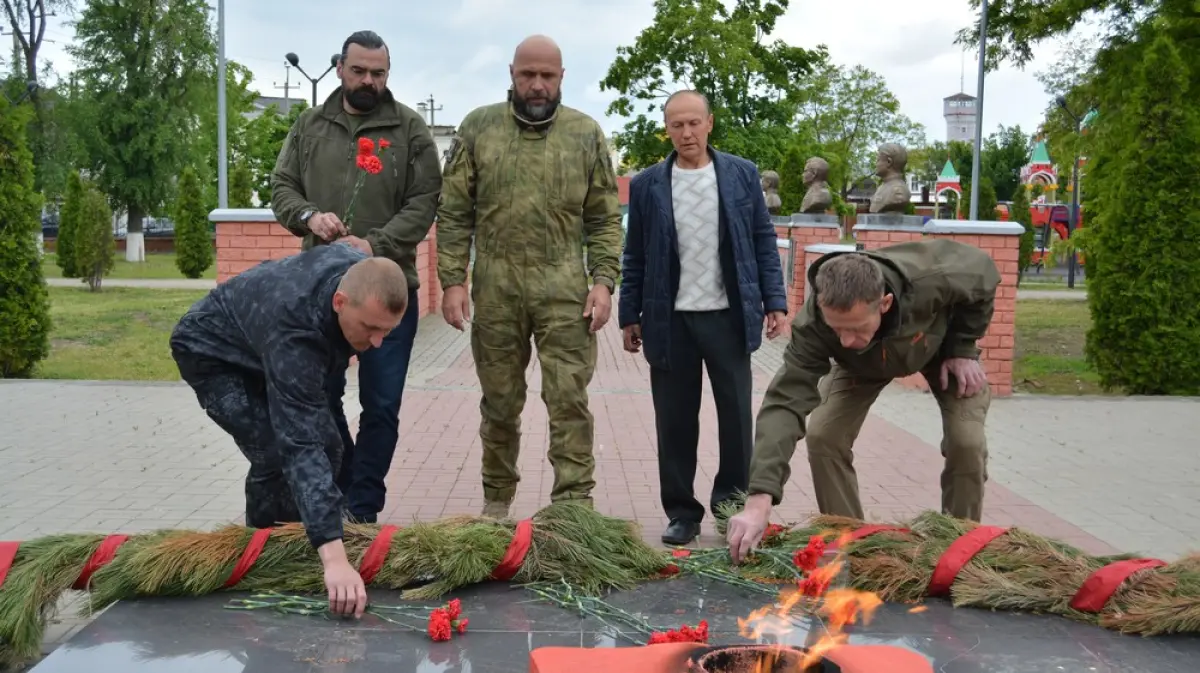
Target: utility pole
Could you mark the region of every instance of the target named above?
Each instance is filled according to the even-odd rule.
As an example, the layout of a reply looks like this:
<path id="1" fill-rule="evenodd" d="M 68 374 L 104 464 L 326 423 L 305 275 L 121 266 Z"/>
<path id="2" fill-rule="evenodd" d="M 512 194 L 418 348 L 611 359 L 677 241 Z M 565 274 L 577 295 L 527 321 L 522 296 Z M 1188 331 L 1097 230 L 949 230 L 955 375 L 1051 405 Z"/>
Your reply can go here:
<path id="1" fill-rule="evenodd" d="M 284 109 L 281 111 L 285 118 L 290 110 L 290 97 L 289 93 L 290 89 L 290 70 L 291 66 L 289 63 L 285 63 L 285 83 L 281 86 L 277 84 L 273 84 L 275 89 L 283 89 L 285 102 Z"/>
<path id="2" fill-rule="evenodd" d="M 442 106 L 439 105 L 435 106 L 435 100 L 432 94 L 430 94 L 429 98 L 418 103 L 418 109 L 429 114 L 429 126 L 432 128 L 435 124 L 435 112 L 442 110 Z"/>
<path id="3" fill-rule="evenodd" d="M 976 124 L 972 165 L 971 190 L 971 195 L 969 219 L 973 221 L 978 219 L 978 211 L 980 188 L 981 158 L 982 142 L 985 66 L 986 58 L 988 0 L 982 0 L 980 14 L 980 30 L 979 53 L 976 111 Z M 994 214 L 989 214 L 993 220 Z"/>
<path id="4" fill-rule="evenodd" d="M 222 209 L 228 208 L 228 176 L 227 153 L 227 116 L 226 93 L 225 8 L 225 0 L 218 0 L 218 103 L 218 207 Z"/>

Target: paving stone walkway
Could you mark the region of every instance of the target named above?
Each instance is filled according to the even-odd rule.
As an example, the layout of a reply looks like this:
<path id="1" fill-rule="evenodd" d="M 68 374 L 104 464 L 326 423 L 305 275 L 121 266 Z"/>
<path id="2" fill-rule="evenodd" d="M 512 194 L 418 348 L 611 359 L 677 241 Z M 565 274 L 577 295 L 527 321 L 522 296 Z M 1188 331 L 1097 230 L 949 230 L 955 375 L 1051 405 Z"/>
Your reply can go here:
<path id="1" fill-rule="evenodd" d="M 5 410 L 5 430 L 0 439 L 0 539 L 24 539 L 64 532 L 134 533 L 159 528 L 206 528 L 242 520 L 244 461 L 231 440 L 209 421 L 182 383 L 0 382 L 0 403 Z M 991 476 L 984 520 L 999 525 L 1017 525 L 1077 544 L 1093 552 L 1136 551 L 1170 559 L 1200 546 L 1200 461 L 1193 448 L 1200 429 L 1197 400 L 1145 400 L 1020 397 L 996 401 L 989 422 Z M 400 420 L 402 434 L 391 473 L 385 520 L 396 523 L 478 512 L 481 504 L 478 392 L 467 337 L 434 316 L 422 320 Z M 608 514 L 636 519 L 655 544 L 665 522 L 658 500 L 654 423 L 645 361 L 621 350 L 619 329 L 612 323 L 601 332 L 600 363 L 589 393 L 596 420 L 597 507 Z M 869 519 L 894 520 L 938 507 L 940 421 L 931 396 L 889 388 L 865 426 L 856 450 L 860 484 Z M 548 443 L 545 407 L 540 397 L 540 370 L 535 357 L 529 372 L 529 398 L 523 416 L 522 478 L 513 515 L 526 517 L 548 502 L 552 476 L 545 454 Z M 815 513 L 810 474 L 800 445 L 778 517 L 794 522 Z M 716 414 L 706 390 L 696 494 L 704 500 L 716 470 Z M 755 405 L 781 361 L 783 342 L 772 342 L 755 355 Z M 48 648 L 82 623 L 68 619 L 48 634 Z M 359 412 L 352 375 L 346 409 L 352 417 Z M 707 523 L 701 544 L 721 543 Z"/>

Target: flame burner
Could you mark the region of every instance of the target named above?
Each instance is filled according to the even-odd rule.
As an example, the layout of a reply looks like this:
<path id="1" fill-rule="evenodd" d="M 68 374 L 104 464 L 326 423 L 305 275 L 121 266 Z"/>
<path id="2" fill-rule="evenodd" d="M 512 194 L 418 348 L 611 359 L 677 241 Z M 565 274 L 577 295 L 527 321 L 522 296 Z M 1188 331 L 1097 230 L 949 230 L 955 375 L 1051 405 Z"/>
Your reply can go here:
<path id="1" fill-rule="evenodd" d="M 800 668 L 807 650 L 793 646 L 770 645 L 738 645 L 740 646 L 715 647 L 699 650 L 693 653 L 689 661 L 689 671 L 697 673 L 822 673 L 839 670 L 827 668 L 824 663 L 817 663 L 805 668 Z"/>

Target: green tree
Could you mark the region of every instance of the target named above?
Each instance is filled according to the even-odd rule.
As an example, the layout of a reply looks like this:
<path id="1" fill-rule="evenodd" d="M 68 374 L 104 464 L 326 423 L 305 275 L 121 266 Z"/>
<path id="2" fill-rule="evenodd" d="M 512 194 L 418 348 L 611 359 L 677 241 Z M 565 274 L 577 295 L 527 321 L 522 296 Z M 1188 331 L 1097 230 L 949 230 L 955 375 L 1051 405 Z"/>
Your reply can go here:
<path id="1" fill-rule="evenodd" d="M 1032 213 L 1030 207 L 1029 191 L 1022 185 L 1018 185 L 1011 201 L 1010 214 L 1010 221 L 1021 223 L 1025 231 L 1021 234 L 1019 246 L 1018 271 L 1018 286 L 1021 281 L 1025 272 L 1031 264 L 1034 247 L 1035 232 L 1032 222 Z"/>
<path id="2" fill-rule="evenodd" d="M 307 102 L 301 101 L 297 104 L 292 104 L 289 114 L 281 115 L 276 105 L 271 105 L 258 116 L 249 122 L 246 129 L 246 157 L 251 175 L 254 192 L 260 203 L 267 204 L 271 199 L 270 177 L 287 134 L 294 125 L 303 111 L 307 109 Z"/>
<path id="3" fill-rule="evenodd" d="M 1008 127 L 1001 125 L 998 131 L 990 135 L 985 139 L 981 156 L 981 174 L 987 176 L 993 185 L 999 201 L 1012 201 L 1019 188 L 1023 190 L 1020 180 L 1020 170 L 1028 164 L 1031 157 L 1031 147 L 1030 138 L 1021 130 L 1020 126 Z"/>
<path id="4" fill-rule="evenodd" d="M 969 143 L 958 141 L 934 141 L 925 147 L 909 154 L 908 173 L 917 175 L 922 182 L 931 185 L 935 183 L 943 168 L 946 161 L 950 160 L 957 173 L 965 180 L 969 180 L 972 173 L 973 146 Z"/>
<path id="5" fill-rule="evenodd" d="M 75 262 L 75 255 L 79 216 L 79 212 L 83 190 L 82 179 L 77 171 L 73 171 L 69 176 L 63 206 L 59 215 L 59 226 L 55 249 L 56 253 L 56 261 L 64 278 L 75 278 L 81 274 Z"/>
<path id="6" fill-rule="evenodd" d="M 196 172 L 188 166 L 180 177 L 176 205 L 173 215 L 175 226 L 176 266 L 186 278 L 199 278 L 213 264 L 215 253 L 206 215 L 207 211 L 203 202 L 202 190 Z"/>
<path id="7" fill-rule="evenodd" d="M 228 200 L 230 208 L 252 208 L 253 187 L 252 178 L 247 160 L 242 160 L 235 165 L 230 177 Z"/>
<path id="8" fill-rule="evenodd" d="M 103 194 L 99 192 L 93 184 L 89 182 L 84 185 L 78 213 L 78 224 L 75 257 L 80 276 L 88 285 L 92 292 L 100 292 L 103 279 L 114 267 L 115 244 L 112 227 L 113 214 Z"/>
<path id="9" fill-rule="evenodd" d="M 49 354 L 49 334 L 51 327 L 48 295 L 36 239 L 40 224 L 41 200 L 35 189 L 33 156 L 27 145 L 27 126 L 33 113 L 28 105 L 13 109 L 4 97 L 0 95 L 0 288 L 4 288 L 0 295 L 0 378 L 23 378 L 31 375 L 36 365 Z"/>
<path id="10" fill-rule="evenodd" d="M 129 237 L 141 234 L 145 215 L 158 213 L 173 194 L 172 179 L 195 157 L 197 138 L 202 129 L 203 107 L 215 88 L 215 42 L 205 0 L 90 0 L 75 25 L 75 43 L 66 48 L 78 64 L 77 79 L 90 108 L 85 143 L 86 166 L 110 202 L 127 213 Z"/>
<path id="11" fill-rule="evenodd" d="M 899 112 L 899 102 L 882 76 L 862 66 L 841 67 L 822 55 L 813 75 L 804 80 L 802 102 L 798 108 L 796 126 L 831 158 L 831 187 L 845 195 L 853 183 L 873 174 L 878 147 L 883 142 L 896 141 L 911 149 L 923 147 L 925 143 L 924 128 Z"/>
<path id="12" fill-rule="evenodd" d="M 979 202 L 978 212 L 976 216 L 978 221 L 996 221 L 998 217 L 997 209 L 998 203 L 995 190 L 989 177 L 985 175 L 980 177 Z M 963 179 L 962 183 L 963 196 L 960 203 L 958 212 L 965 218 L 969 218 L 970 214 L 972 185 L 969 179 Z"/>
<path id="13" fill-rule="evenodd" d="M 1087 241 L 1088 292 L 1093 322 L 1088 334 L 1086 353 L 1105 387 L 1120 387 L 1132 394 L 1200 394 L 1200 209 L 1200 195 L 1194 187 L 1195 176 L 1200 173 L 1200 117 L 1193 98 L 1200 89 L 1192 84 L 1195 75 L 1184 61 L 1182 50 L 1167 33 L 1148 27 L 1138 44 L 1142 49 L 1121 48 L 1121 64 L 1101 62 L 1106 77 L 1113 79 L 1097 121 L 1095 147 L 1089 162 L 1089 191 L 1096 206 L 1089 220 Z M 1139 185 L 1136 195 L 1128 192 L 1131 185 Z"/>
<path id="14" fill-rule="evenodd" d="M 245 115 L 253 110 L 257 94 L 250 87 L 253 81 L 253 73 L 249 68 L 235 61 L 229 60 L 226 67 L 227 151 L 230 185 L 230 202 L 232 206 L 234 170 L 249 159 L 251 138 L 249 131 L 250 122 Z M 218 122 L 217 87 L 215 77 L 196 102 L 200 129 L 194 136 L 194 142 L 190 150 L 188 164 L 194 167 L 201 185 L 205 205 L 210 211 L 218 206 Z"/>
<path id="15" fill-rule="evenodd" d="M 633 119 L 616 138 L 616 146 L 624 152 L 629 168 L 643 168 L 663 159 L 671 148 L 662 123 L 662 105 L 670 94 L 682 87 L 704 92 L 711 104 L 715 123 L 709 142 L 722 150 L 743 156 L 761 166 L 778 166 L 792 139 L 792 125 L 802 93 L 802 82 L 825 51 L 790 46 L 781 40 L 767 41 L 789 4 L 788 0 L 738 0 L 730 5 L 720 0 L 655 0 L 655 21 L 638 35 L 633 46 L 618 46 L 617 56 L 600 85 L 601 91 L 615 91 L 620 95 L 609 107 L 607 113 Z"/>

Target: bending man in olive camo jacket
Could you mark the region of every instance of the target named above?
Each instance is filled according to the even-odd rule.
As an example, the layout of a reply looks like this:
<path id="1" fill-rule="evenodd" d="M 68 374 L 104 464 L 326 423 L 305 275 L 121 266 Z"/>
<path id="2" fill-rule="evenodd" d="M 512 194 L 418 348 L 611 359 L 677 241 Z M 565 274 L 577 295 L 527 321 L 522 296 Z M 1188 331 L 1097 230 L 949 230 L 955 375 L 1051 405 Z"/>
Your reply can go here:
<path id="1" fill-rule="evenodd" d="M 995 296 L 1001 277 L 991 257 L 979 248 L 948 240 L 923 240 L 866 252 L 829 253 L 812 265 L 806 277 L 814 292 L 794 322 L 784 362 L 766 392 L 758 415 L 748 500 L 742 512 L 729 519 L 728 540 L 734 561 L 739 561 L 762 539 L 772 507 L 780 502 L 790 471 L 789 463 L 798 441 L 805 438 L 820 513 L 863 519 L 851 449 L 873 403 L 890 381 L 921 372 L 941 409 L 943 425 L 942 511 L 955 517 L 981 520 L 987 457 L 985 422 L 991 394 L 975 342 L 986 334 L 993 314 Z"/>
<path id="2" fill-rule="evenodd" d="M 403 269 L 409 292 L 409 309 L 403 321 L 379 346 L 369 349 L 358 358 L 359 397 L 362 408 L 357 439 L 353 439 L 344 421 L 339 428 L 347 447 L 339 483 L 346 495 L 350 511 L 358 521 L 373 523 L 386 503 L 385 478 L 391 465 L 398 440 L 399 413 L 420 313 L 418 295 L 420 284 L 416 268 L 416 249 L 431 230 L 441 184 L 440 160 L 434 139 L 420 114 L 395 100 L 387 86 L 390 52 L 380 37 L 371 31 L 356 32 L 345 41 L 336 72 L 342 83 L 321 106 L 304 111 L 286 137 L 272 177 L 272 207 L 279 222 L 303 240 L 303 249 L 341 239 L 370 254 L 391 259 Z M 367 176 L 357 197 L 350 225 L 343 224 L 360 170 L 356 165 L 357 140 L 363 137 L 379 144 L 383 171 Z M 331 397 L 340 400 L 346 385 L 345 377 L 332 381 Z"/>
<path id="3" fill-rule="evenodd" d="M 471 347 L 482 392 L 481 408 L 482 470 L 486 516 L 506 517 L 519 480 L 520 416 L 527 398 L 525 372 L 531 357 L 531 337 L 536 343 L 542 371 L 542 397 L 549 411 L 550 441 L 548 456 L 555 473 L 551 501 L 574 500 L 590 504 L 594 486 L 593 421 L 586 394 L 597 360 L 596 332 L 608 321 L 622 235 L 616 179 L 603 131 L 594 119 L 561 104 L 562 59 L 559 49 L 550 39 L 536 35 L 520 43 L 511 66 L 512 88 L 509 102 L 478 108 L 463 118 L 444 173 L 442 199 L 438 213 L 438 274 L 444 289 L 443 312 L 448 323 L 462 330 L 473 299 L 476 313 L 471 329 Z M 473 237 L 476 253 L 469 299 L 466 286 Z"/>

